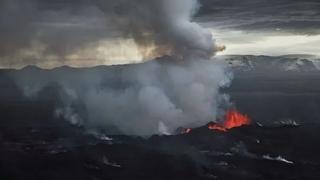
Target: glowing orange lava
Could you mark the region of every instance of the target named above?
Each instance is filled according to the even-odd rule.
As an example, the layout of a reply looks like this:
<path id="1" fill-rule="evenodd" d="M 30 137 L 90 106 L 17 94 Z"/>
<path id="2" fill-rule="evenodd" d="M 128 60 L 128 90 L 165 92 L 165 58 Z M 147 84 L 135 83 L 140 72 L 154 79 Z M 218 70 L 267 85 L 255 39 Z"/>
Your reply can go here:
<path id="1" fill-rule="evenodd" d="M 243 114 L 242 114 L 236 110 L 228 110 L 225 115 L 225 119 L 223 123 L 219 124 L 217 123 L 213 123 L 213 122 L 208 124 L 208 129 L 213 130 L 221 131 L 226 132 L 230 129 L 237 127 L 238 127 L 251 124 L 251 120 L 247 115 Z M 187 134 L 191 132 L 192 130 L 192 128 L 184 128 L 181 130 L 181 134 Z"/>
<path id="2" fill-rule="evenodd" d="M 249 125 L 251 122 L 250 118 L 246 115 L 242 114 L 239 112 L 235 110 L 228 110 L 225 116 L 225 121 L 221 124 L 212 123 L 208 125 L 208 129 L 213 130 L 226 131 L 233 128 L 238 127 L 245 125 Z"/>

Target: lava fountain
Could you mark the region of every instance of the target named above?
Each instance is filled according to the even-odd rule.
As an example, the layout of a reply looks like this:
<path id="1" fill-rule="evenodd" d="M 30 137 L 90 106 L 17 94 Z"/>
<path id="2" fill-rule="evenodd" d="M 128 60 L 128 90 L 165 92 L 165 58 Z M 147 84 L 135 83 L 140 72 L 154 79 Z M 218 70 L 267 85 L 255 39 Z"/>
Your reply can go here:
<path id="1" fill-rule="evenodd" d="M 252 121 L 251 120 L 248 115 L 240 113 L 239 111 L 235 110 L 228 110 L 225 115 L 225 118 L 223 122 L 221 123 L 215 123 L 213 122 L 208 124 L 208 129 L 213 130 L 226 132 L 230 129 L 246 125 L 250 125 Z M 181 130 L 181 134 L 186 134 L 190 133 L 193 129 L 191 128 L 184 128 Z"/>
<path id="2" fill-rule="evenodd" d="M 225 131 L 225 132 L 228 130 L 233 128 L 251 124 L 251 120 L 247 115 L 243 114 L 242 114 L 236 110 L 229 110 L 228 112 L 227 110 L 225 117 L 225 121 L 221 124 L 214 123 L 210 123 L 208 126 L 208 129 L 212 130 Z"/>

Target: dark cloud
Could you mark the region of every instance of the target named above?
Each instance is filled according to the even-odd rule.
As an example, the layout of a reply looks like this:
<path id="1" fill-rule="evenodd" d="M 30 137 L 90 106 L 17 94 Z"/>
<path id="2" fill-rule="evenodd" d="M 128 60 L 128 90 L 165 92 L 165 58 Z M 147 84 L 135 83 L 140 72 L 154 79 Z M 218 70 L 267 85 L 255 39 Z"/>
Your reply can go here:
<path id="1" fill-rule="evenodd" d="M 30 22 L 33 22 L 36 15 L 33 3 L 27 3 L 23 1 L 17 7 L 17 1 L 11 1 L 7 0 L 1 1 L 0 8 L 0 27 L 1 31 L 0 38 L 1 41 L 0 46 L 0 55 L 8 53 L 17 48 L 29 45 L 30 41 L 30 37 L 33 36 L 34 30 Z"/>
<path id="2" fill-rule="evenodd" d="M 58 1 L 60 0 L 48 1 L 32 0 L 28 1 L 18 0 L 5 0 L 0 2 L 0 37 L 1 41 L 0 56 L 9 56 L 24 48 L 30 48 L 35 42 L 39 42 L 45 44 L 45 52 L 61 55 L 68 51 L 70 51 L 77 47 L 85 44 L 108 36 L 107 27 L 103 13 L 99 11 L 93 2 L 89 1 Z"/>
<path id="3" fill-rule="evenodd" d="M 311 35 L 320 33 L 320 0 L 254 0 L 256 1 L 248 0 L 239 1 L 235 0 L 226 0 L 222 1 L 218 0 L 202 0 L 203 6 L 198 18 L 202 21 L 211 21 L 213 26 L 224 29 L 233 29 L 249 31 L 273 31 L 277 30 L 284 33 L 305 34 Z"/>

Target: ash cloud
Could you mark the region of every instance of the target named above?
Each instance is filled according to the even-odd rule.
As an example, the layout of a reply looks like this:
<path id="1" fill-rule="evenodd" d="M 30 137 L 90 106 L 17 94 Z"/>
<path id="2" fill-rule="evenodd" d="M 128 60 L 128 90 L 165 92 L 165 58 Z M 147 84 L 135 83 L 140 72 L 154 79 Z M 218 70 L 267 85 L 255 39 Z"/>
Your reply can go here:
<path id="1" fill-rule="evenodd" d="M 193 22 L 192 18 L 201 5 L 195 0 L 186 0 L 188 1 L 176 0 L 173 1 L 165 0 L 158 1 L 154 0 L 97 0 L 65 1 L 55 0 L 51 1 L 45 0 L 33 0 L 26 2 L 22 0 L 5 0 L 0 2 L 0 26 L 3 31 L 0 32 L 1 42 L 0 58 L 2 67 L 8 67 L 19 68 L 30 64 L 42 67 L 50 68 L 62 65 L 81 66 L 80 59 L 93 60 L 92 64 L 96 65 L 101 64 L 107 64 L 103 61 L 108 61 L 117 55 L 110 56 L 103 51 L 108 51 L 105 46 L 113 47 L 110 44 L 125 44 L 123 41 L 133 39 L 137 47 L 134 47 L 129 43 L 128 47 L 125 47 L 128 51 L 137 48 L 142 59 L 148 60 L 165 55 L 174 55 L 181 58 L 181 59 L 196 53 L 206 57 L 212 56 L 216 53 L 213 49 L 217 48 L 210 32 L 203 29 L 198 24 Z M 118 49 L 117 54 L 123 53 L 124 49 Z M 133 59 L 127 58 L 128 63 Z M 116 54 L 112 50 L 109 54 Z M 113 63 L 118 64 L 114 59 Z M 83 63 L 86 66 L 90 63 Z"/>
<path id="2" fill-rule="evenodd" d="M 203 125 L 211 121 L 215 121 L 221 110 L 221 105 L 228 105 L 228 97 L 219 93 L 220 88 L 229 85 L 231 76 L 227 74 L 226 65 L 223 61 L 210 60 L 218 48 L 210 32 L 190 20 L 199 6 L 196 0 L 152 0 L 112 1 L 106 0 L 99 6 L 104 12 L 107 18 L 111 17 L 114 21 L 115 27 L 119 28 L 123 36 L 132 36 L 139 47 L 145 50 L 150 46 L 154 47 L 146 57 L 154 57 L 161 56 L 161 58 L 143 64 L 110 67 L 105 70 L 98 67 L 93 69 L 77 70 L 66 68 L 61 68 L 50 71 L 35 70 L 28 68 L 13 75 L 17 83 L 29 97 L 37 98 L 39 92 L 52 83 L 58 83 L 57 89 L 60 101 L 54 111 L 56 115 L 64 118 L 74 124 L 80 125 L 95 130 L 102 130 L 108 133 L 115 133 L 146 136 L 153 134 L 167 134 L 172 133 L 180 127 L 194 127 Z"/>
<path id="3" fill-rule="evenodd" d="M 148 58 L 160 57 L 164 55 L 172 55 L 184 57 L 196 54 L 208 58 L 214 55 L 218 47 L 216 47 L 215 42 L 210 31 L 205 30 L 191 19 L 200 7 L 199 1 L 193 0 L 122 0 L 118 1 L 110 0 L 100 0 L 100 7 L 107 15 L 112 16 L 116 25 L 120 26 L 120 30 L 125 34 L 122 35 L 132 37 L 138 45 L 144 58 L 150 59 Z M 155 46 L 151 49 L 148 47 Z"/>
<path id="4" fill-rule="evenodd" d="M 226 66 L 223 62 L 207 61 L 219 49 L 210 32 L 202 28 L 196 21 L 222 29 L 259 30 L 271 30 L 280 26 L 286 33 L 292 29 L 296 33 L 308 34 L 308 27 L 313 32 L 318 33 L 319 9 L 319 2 L 315 0 L 302 1 L 298 0 L 275 0 L 269 1 L 259 0 L 255 1 L 247 0 L 242 1 L 232 0 L 223 1 L 217 0 L 201 0 L 203 7 L 194 0 L 63 0 L 31 0 L 27 2 L 22 0 L 2 0 L 0 4 L 0 62 L 1 66 L 15 68 L 30 64 L 45 64 L 52 69 L 57 61 L 61 65 L 70 63 L 74 65 L 80 63 L 78 57 L 82 57 L 87 47 L 91 48 L 99 45 L 101 40 L 109 40 L 117 38 L 133 39 L 144 59 L 149 59 L 166 55 L 171 57 L 162 57 L 161 60 L 135 65 L 111 67 L 104 71 L 99 68 L 78 70 L 63 67 L 49 71 L 24 69 L 20 72 L 12 74 L 18 84 L 30 98 L 42 98 L 38 96 L 47 96 L 50 89 L 55 89 L 59 100 L 54 111 L 55 115 L 62 117 L 74 124 L 84 126 L 90 129 L 104 129 L 108 134 L 117 129 L 117 133 L 141 135 L 148 135 L 156 133 L 164 134 L 171 133 L 178 127 L 192 127 L 202 125 L 210 121 L 214 121 L 222 110 L 221 106 L 228 106 L 228 97 L 219 93 L 219 88 L 226 86 L 230 83 L 231 76 L 226 73 Z M 94 56 L 92 63 L 87 56 L 84 60 L 88 65 L 98 61 Z M 73 61 L 68 62 L 67 57 L 70 55 L 79 54 Z M 194 20 L 193 17 L 200 8 L 201 11 Z M 119 48 L 115 43 L 110 45 Z M 126 59 L 128 63 L 132 59 Z"/>
<path id="5" fill-rule="evenodd" d="M 174 133 L 179 127 L 196 127 L 201 126 L 211 121 L 215 121 L 218 116 L 222 114 L 224 109 L 229 103 L 227 95 L 220 93 L 219 89 L 229 85 L 232 75 L 227 73 L 226 64 L 222 61 L 210 61 L 202 59 L 198 59 L 193 61 L 178 61 L 173 60 L 168 57 L 164 57 L 160 59 L 141 64 L 106 67 L 107 66 L 85 69 L 60 68 L 52 70 L 45 70 L 29 68 L 14 72 L 11 76 L 16 80 L 17 85 L 23 89 L 26 95 L 30 98 L 38 99 L 40 91 L 43 97 L 53 86 L 58 93 L 55 99 L 59 100 L 53 113 L 57 116 L 65 119 L 73 124 L 86 127 L 89 131 L 101 131 L 111 134 L 122 134 L 146 136 L 154 134 L 165 134 Z"/>
<path id="6" fill-rule="evenodd" d="M 249 32 L 255 31 L 262 32 L 269 31 L 279 33 L 292 34 L 315 35 L 319 34 L 319 28 L 320 5 L 318 0 L 272 0 L 268 1 L 260 0 L 255 1 L 247 0 L 240 1 L 232 0 L 223 1 L 217 0 L 198 0 L 200 2 L 176 0 L 172 1 L 138 0 L 33 0 L 26 1 L 21 0 L 1 0 L 0 5 L 0 67 L 7 68 L 20 68 L 31 64 L 46 68 L 51 68 L 63 65 L 79 67 L 103 64 L 112 64 L 127 63 L 159 57 L 164 54 L 180 56 L 189 56 L 196 53 L 206 57 L 215 54 L 211 49 L 214 43 L 210 40 L 212 35 L 203 30 L 195 21 L 210 28 L 225 30 L 239 30 Z M 123 39 L 128 40 L 133 38 L 138 47 L 131 42 L 124 46 Z M 122 44 L 122 48 L 115 48 L 115 44 Z"/>

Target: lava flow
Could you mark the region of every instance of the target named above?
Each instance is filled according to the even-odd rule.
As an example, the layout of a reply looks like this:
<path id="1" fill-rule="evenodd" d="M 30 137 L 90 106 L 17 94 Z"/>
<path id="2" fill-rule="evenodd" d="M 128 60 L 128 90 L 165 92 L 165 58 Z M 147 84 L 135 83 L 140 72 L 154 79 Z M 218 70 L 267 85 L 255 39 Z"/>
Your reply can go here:
<path id="1" fill-rule="evenodd" d="M 251 122 L 250 118 L 246 115 L 242 114 L 239 112 L 235 110 L 228 110 L 225 116 L 225 121 L 221 124 L 212 123 L 208 125 L 208 127 L 211 131 L 212 130 L 226 131 L 233 128 L 238 127 L 245 125 L 249 125 Z"/>

